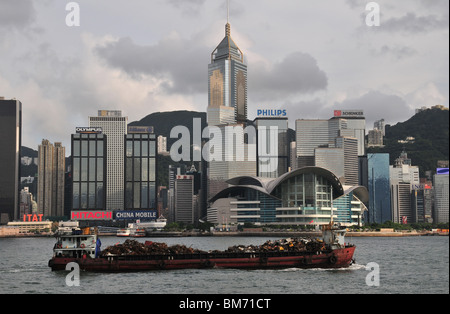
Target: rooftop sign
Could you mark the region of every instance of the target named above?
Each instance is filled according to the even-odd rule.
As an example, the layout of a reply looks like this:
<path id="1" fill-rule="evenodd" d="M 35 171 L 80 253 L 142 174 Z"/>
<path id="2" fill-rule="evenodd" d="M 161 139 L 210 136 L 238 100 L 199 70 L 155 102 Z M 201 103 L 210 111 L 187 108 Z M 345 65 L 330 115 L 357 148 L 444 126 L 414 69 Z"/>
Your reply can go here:
<path id="1" fill-rule="evenodd" d="M 287 112 L 286 110 L 278 109 L 258 109 L 257 112 L 258 117 L 283 117 L 287 116 Z"/>
<path id="2" fill-rule="evenodd" d="M 119 211 L 115 211 L 114 216 L 116 220 L 153 220 L 157 219 L 157 214 L 156 210 L 133 210 L 135 211 L 129 210 L 121 210 Z"/>
<path id="3" fill-rule="evenodd" d="M 128 128 L 127 130 L 129 134 L 136 134 L 134 133 L 141 134 L 153 134 L 154 132 L 154 127 L 152 126 L 128 126 Z"/>
<path id="4" fill-rule="evenodd" d="M 112 220 L 112 212 L 110 211 L 72 211 L 71 214 L 71 220 Z"/>
<path id="5" fill-rule="evenodd" d="M 102 128 L 100 127 L 76 127 L 76 133 L 82 133 L 87 134 L 85 133 L 94 134 L 102 134 Z"/>
<path id="6" fill-rule="evenodd" d="M 334 117 L 355 117 L 359 117 L 363 118 L 364 116 L 364 111 L 362 110 L 334 110 Z"/>

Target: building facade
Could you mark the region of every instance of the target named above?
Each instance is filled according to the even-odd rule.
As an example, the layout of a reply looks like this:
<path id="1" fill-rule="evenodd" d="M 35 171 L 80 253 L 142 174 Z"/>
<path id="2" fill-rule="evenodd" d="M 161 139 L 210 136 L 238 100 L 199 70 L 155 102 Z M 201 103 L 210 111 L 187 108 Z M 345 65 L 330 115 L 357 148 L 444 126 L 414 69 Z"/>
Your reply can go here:
<path id="1" fill-rule="evenodd" d="M 39 162 L 38 169 L 38 185 L 37 196 L 38 210 L 46 217 L 53 216 L 60 217 L 64 216 L 64 204 L 65 168 L 65 149 L 60 142 L 55 142 L 54 145 L 47 140 L 44 139 L 38 149 L 38 158 Z"/>
<path id="2" fill-rule="evenodd" d="M 126 164 L 125 169 L 125 210 L 157 210 L 157 188 L 156 181 L 157 143 L 155 134 L 145 133 L 133 133 L 129 132 L 125 137 L 125 160 Z"/>
<path id="3" fill-rule="evenodd" d="M 247 118 L 247 67 L 244 62 L 244 55 L 231 37 L 230 24 L 226 23 L 225 37 L 211 54 L 211 62 L 208 67 L 208 125 L 230 123 L 245 123 Z M 233 108 L 235 110 L 228 110 L 223 107 Z"/>
<path id="4" fill-rule="evenodd" d="M 367 182 L 369 194 L 369 203 L 367 215 L 367 222 L 372 223 L 379 223 L 381 224 L 392 219 L 390 189 L 389 162 L 389 154 L 367 154 L 367 174 L 368 178 Z"/>
<path id="5" fill-rule="evenodd" d="M 332 123 L 334 119 L 338 123 L 340 136 L 346 136 L 353 137 L 357 139 L 358 152 L 358 156 L 365 156 L 365 134 L 366 124 L 363 110 L 334 110 L 334 116 L 330 120 Z"/>
<path id="6" fill-rule="evenodd" d="M 0 97 L 0 176 L 0 223 L 5 224 L 9 221 L 18 219 L 19 211 L 20 175 L 20 156 L 22 132 L 22 103 L 17 100 L 6 100 L 2 97 Z"/>
<path id="7" fill-rule="evenodd" d="M 113 110 L 98 110 L 98 117 L 89 117 L 89 127 L 101 127 L 103 134 L 107 136 L 108 140 L 107 151 L 107 160 L 106 173 L 107 177 L 106 198 L 106 205 L 109 210 L 124 210 L 124 166 L 125 162 L 124 151 L 124 146 L 125 136 L 127 133 L 127 117 L 123 117 L 121 111 Z"/>
<path id="8" fill-rule="evenodd" d="M 288 118 L 278 117 L 276 118 L 257 118 L 253 121 L 256 127 L 257 141 L 257 176 L 264 177 L 276 178 L 287 172 L 289 167 L 289 154 L 288 129 Z"/>
<path id="9" fill-rule="evenodd" d="M 355 130 L 347 128 L 347 119 L 336 118 L 327 120 L 306 120 L 304 119 L 296 120 L 296 150 L 297 168 L 308 167 L 313 166 L 327 168 L 337 175 L 343 184 L 350 185 L 358 185 L 359 180 L 358 175 L 358 165 L 359 141 L 355 136 Z"/>
<path id="10" fill-rule="evenodd" d="M 177 175 L 175 182 L 175 222 L 182 222 L 188 224 L 194 224 L 197 218 L 196 211 L 198 207 L 197 195 L 194 195 L 194 180 L 195 180 L 193 175 Z"/>
<path id="11" fill-rule="evenodd" d="M 107 136 L 99 132 L 97 133 L 82 133 L 72 134 L 71 140 L 72 144 L 72 210 L 104 210 L 108 209 L 106 200 L 107 178 Z"/>
<path id="12" fill-rule="evenodd" d="M 360 225 L 362 221 L 362 216 L 367 207 L 363 204 L 368 202 L 368 193 L 365 187 L 355 186 L 344 188 L 340 181 L 333 173 L 326 169 L 317 167 L 306 167 L 292 171 L 274 179 L 267 179 L 256 177 L 239 177 L 229 180 L 230 187 L 226 188 L 211 199 L 211 205 L 208 211 L 208 218 L 212 223 L 221 224 L 225 220 L 230 223 L 241 224 L 248 222 L 259 224 L 312 225 L 322 225 L 327 224 L 332 220 L 345 226 Z"/>
<path id="13" fill-rule="evenodd" d="M 442 223 L 449 222 L 449 179 L 448 168 L 446 174 L 439 174 L 434 175 L 434 183 L 433 183 L 435 191 L 435 197 L 434 222 L 438 223 Z"/>

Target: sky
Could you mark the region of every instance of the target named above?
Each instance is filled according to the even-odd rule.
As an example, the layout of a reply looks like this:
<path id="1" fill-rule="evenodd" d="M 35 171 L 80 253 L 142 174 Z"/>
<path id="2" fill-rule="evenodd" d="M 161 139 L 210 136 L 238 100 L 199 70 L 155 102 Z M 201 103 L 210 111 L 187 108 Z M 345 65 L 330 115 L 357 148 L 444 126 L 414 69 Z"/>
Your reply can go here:
<path id="1" fill-rule="evenodd" d="M 70 137 L 76 127 L 88 126 L 88 116 L 96 116 L 99 109 L 121 110 L 131 123 L 155 112 L 178 110 L 206 111 L 208 103 L 207 70 L 212 52 L 224 37 L 227 18 L 227 0 L 0 0 L 0 96 L 21 101 L 23 106 L 23 145 L 36 149 L 43 139 L 62 143 L 70 154 Z M 248 119 L 254 119 L 258 109 L 287 109 L 290 126 L 295 129 L 295 119 L 329 119 L 337 109 L 364 109 L 368 131 L 375 120 L 384 119 L 389 124 L 406 121 L 422 106 L 449 105 L 449 0 L 376 0 L 380 10 L 380 26 L 367 26 L 366 19 L 377 12 L 365 6 L 371 1 L 361 0 L 230 0 L 229 18 L 232 38 L 244 53 L 248 71 Z M 65 8 L 71 1 L 79 5 L 79 26 L 68 26 L 66 20 L 75 21 L 73 7 Z"/>

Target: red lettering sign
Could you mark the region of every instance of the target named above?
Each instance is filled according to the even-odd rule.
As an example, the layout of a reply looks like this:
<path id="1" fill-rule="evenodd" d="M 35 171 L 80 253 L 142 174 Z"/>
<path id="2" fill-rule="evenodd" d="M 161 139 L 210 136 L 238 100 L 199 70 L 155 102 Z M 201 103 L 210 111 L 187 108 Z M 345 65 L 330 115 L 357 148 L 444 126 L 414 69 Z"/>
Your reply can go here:
<path id="1" fill-rule="evenodd" d="M 43 214 L 24 214 L 23 217 L 23 221 L 26 222 L 42 222 L 42 220 Z"/>
<path id="2" fill-rule="evenodd" d="M 71 220 L 111 220 L 112 218 L 112 212 L 110 211 L 72 211 L 71 214 Z"/>

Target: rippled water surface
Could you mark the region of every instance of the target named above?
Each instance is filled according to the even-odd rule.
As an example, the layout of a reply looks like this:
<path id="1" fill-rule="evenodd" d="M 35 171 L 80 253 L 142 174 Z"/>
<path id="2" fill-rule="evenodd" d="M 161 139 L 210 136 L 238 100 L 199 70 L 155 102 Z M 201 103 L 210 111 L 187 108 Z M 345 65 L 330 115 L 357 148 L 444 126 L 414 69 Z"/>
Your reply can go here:
<path id="1" fill-rule="evenodd" d="M 313 269 L 253 270 L 212 269 L 196 270 L 154 271 L 139 273 L 128 273 L 110 274 L 81 272 L 80 287 L 70 287 L 66 285 L 66 277 L 69 272 L 51 272 L 47 262 L 51 258 L 54 238 L 0 239 L 0 293 L 111 293 L 194 294 L 232 294 L 236 293 L 253 294 L 263 294 L 348 293 L 352 294 L 375 293 L 449 293 L 449 237 L 406 237 L 404 238 L 347 238 L 346 240 L 356 245 L 355 257 L 356 263 L 349 268 L 335 270 Z M 204 250 L 222 250 L 236 244 L 261 244 L 270 238 L 250 237 L 194 237 L 192 238 L 171 238 L 139 239 L 139 241 L 151 240 L 157 242 L 165 242 L 169 244 L 182 244 Z M 366 269 L 366 265 L 372 262 L 379 264 L 379 286 L 368 286 L 365 281 L 371 271 Z M 102 248 L 125 240 L 114 237 L 102 237 Z"/>

